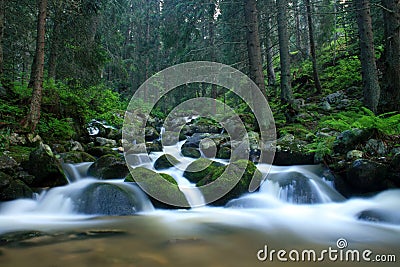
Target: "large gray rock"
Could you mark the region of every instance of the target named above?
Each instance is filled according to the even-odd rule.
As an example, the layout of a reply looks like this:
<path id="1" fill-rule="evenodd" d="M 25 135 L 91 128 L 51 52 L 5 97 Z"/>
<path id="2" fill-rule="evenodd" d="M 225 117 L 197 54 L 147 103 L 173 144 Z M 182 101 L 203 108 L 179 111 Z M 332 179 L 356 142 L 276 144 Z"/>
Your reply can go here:
<path id="1" fill-rule="evenodd" d="M 199 149 L 191 147 L 183 147 L 181 150 L 182 155 L 186 157 L 195 158 L 199 158 L 201 157 L 201 153 L 200 153 Z"/>
<path id="2" fill-rule="evenodd" d="M 365 146 L 366 151 L 375 156 L 378 155 L 378 156 L 382 156 L 387 154 L 387 148 L 385 144 L 382 140 L 381 140 L 372 139 L 368 140 Z"/>
<path id="3" fill-rule="evenodd" d="M 0 201 L 8 201 L 17 199 L 22 198 L 31 198 L 33 194 L 32 190 L 25 184 L 21 181 L 19 180 L 15 180 L 10 176 L 9 175 L 2 172 L 0 172 Z"/>
<path id="4" fill-rule="evenodd" d="M 146 127 L 145 130 L 145 140 L 148 141 L 152 141 L 158 139 L 160 136 L 156 129 L 153 127 Z"/>
<path id="5" fill-rule="evenodd" d="M 69 151 L 71 152 L 62 153 L 61 152 L 60 157 L 63 163 L 73 163 L 71 164 L 86 162 L 92 162 L 96 161 L 96 158 L 88 153 L 76 151 Z"/>
<path id="6" fill-rule="evenodd" d="M 339 153 L 346 153 L 351 150 L 355 149 L 355 146 L 368 140 L 372 133 L 368 130 L 354 129 L 351 130 L 347 130 L 339 134 L 334 142 L 333 147 L 334 152 Z"/>
<path id="7" fill-rule="evenodd" d="M 10 174 L 13 174 L 16 170 L 18 166 L 18 163 L 12 158 L 6 155 L 0 155 L 0 171 L 3 172 Z"/>
<path id="8" fill-rule="evenodd" d="M 103 156 L 106 155 L 110 154 L 114 155 L 118 155 L 118 152 L 109 147 L 104 147 L 98 146 L 96 147 L 88 148 L 87 153 L 93 156 L 98 158 Z"/>
<path id="9" fill-rule="evenodd" d="M 167 154 L 163 154 L 165 155 L 161 155 L 156 161 L 155 160 L 154 167 L 156 170 L 167 169 L 174 166 L 180 162 L 177 159 L 171 155 Z"/>
<path id="10" fill-rule="evenodd" d="M 127 183 L 123 184 L 118 184 L 100 183 L 91 184 L 82 190 L 79 195 L 73 198 L 75 209 L 80 213 L 102 215 L 119 216 L 132 215 L 138 212 L 153 210 L 152 204 L 146 196 L 136 185 Z"/>
<path id="11" fill-rule="evenodd" d="M 96 143 L 98 146 L 115 147 L 117 146 L 117 142 L 114 140 L 101 137 L 96 137 Z"/>
<path id="12" fill-rule="evenodd" d="M 37 149 L 31 152 L 29 157 L 29 161 L 24 164 L 25 169 L 31 174 L 36 177 L 32 183 L 32 186 L 37 187 L 53 187 L 57 186 L 66 185 L 68 181 L 63 171 L 61 164 L 57 158 L 53 154 L 49 146 L 41 143 Z"/>
<path id="13" fill-rule="evenodd" d="M 274 165 L 282 166 L 299 165 L 307 165 L 314 164 L 315 153 L 310 152 L 307 148 L 305 142 L 300 140 L 295 139 L 293 135 L 288 134 L 277 140 L 275 156 L 273 160 Z"/>
<path id="14" fill-rule="evenodd" d="M 325 99 L 326 99 L 326 101 L 330 104 L 336 104 L 340 102 L 341 100 L 345 98 L 345 95 L 343 91 L 337 91 L 337 92 L 327 95 Z"/>
<path id="15" fill-rule="evenodd" d="M 124 159 L 122 156 L 109 155 L 105 155 L 96 160 L 88 169 L 88 175 L 101 179 L 116 179 L 123 178 L 127 176 L 129 172 L 128 168 Z"/>
<path id="16" fill-rule="evenodd" d="M 140 187 L 143 188 L 150 198 L 154 206 L 158 208 L 165 208 L 169 209 L 186 207 L 190 207 L 190 206 L 184 194 L 180 190 L 176 182 L 173 178 L 166 174 L 159 174 L 153 171 L 143 167 L 138 167 L 133 169 L 130 174 L 126 177 L 125 182 L 136 182 L 140 183 Z M 158 199 L 166 200 L 167 203 L 163 202 Z"/>
<path id="17" fill-rule="evenodd" d="M 385 188 L 384 182 L 387 177 L 387 167 L 383 164 L 364 159 L 358 159 L 353 162 L 351 166 L 347 170 L 347 180 L 349 184 L 357 190 L 364 192 L 372 192 L 381 190 Z"/>

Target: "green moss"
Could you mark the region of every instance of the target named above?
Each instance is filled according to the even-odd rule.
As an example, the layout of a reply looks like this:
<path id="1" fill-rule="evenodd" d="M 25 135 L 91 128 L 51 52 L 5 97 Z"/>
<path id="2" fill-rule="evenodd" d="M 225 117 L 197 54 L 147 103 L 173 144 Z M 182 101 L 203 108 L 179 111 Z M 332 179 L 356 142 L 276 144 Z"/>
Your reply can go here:
<path id="1" fill-rule="evenodd" d="M 160 173 L 161 177 L 165 179 L 167 181 L 175 185 L 179 185 L 178 184 L 175 179 L 171 176 L 167 174 L 163 173 Z"/>
<path id="2" fill-rule="evenodd" d="M 217 195 L 223 195 L 223 197 L 213 202 L 214 205 L 225 205 L 228 201 L 239 197 L 247 192 L 253 177 L 258 184 L 262 180 L 262 175 L 253 162 L 246 160 L 238 160 L 221 169 L 220 168 L 221 172 L 217 171 L 208 176 L 204 178 L 195 185 L 202 186 L 213 183 L 213 186 L 209 188 L 203 188 L 202 192 L 206 200 L 209 201 L 213 200 L 213 197 Z M 225 195 L 227 188 L 231 188 L 234 183 L 236 185 Z M 240 176 L 241 172 L 243 174 Z"/>
<path id="3" fill-rule="evenodd" d="M 32 151 L 36 149 L 34 147 L 16 146 L 12 146 L 9 148 L 9 152 L 10 152 L 8 155 L 13 158 L 13 159 L 19 163 L 30 160 L 29 159 L 29 156 Z"/>
<path id="4" fill-rule="evenodd" d="M 193 183 L 197 184 L 200 180 L 205 179 L 212 179 L 212 177 L 222 173 L 224 168 L 225 167 L 221 164 L 205 158 L 201 158 L 191 163 L 186 169 L 183 175 L 186 178 Z"/>
<path id="5" fill-rule="evenodd" d="M 153 171 L 143 167 L 138 167 L 133 169 L 129 175 L 125 178 L 125 182 L 137 182 L 148 194 L 157 205 L 156 206 L 165 206 L 160 200 L 167 202 L 167 204 L 172 204 L 179 207 L 188 207 L 190 206 L 187 201 L 185 195 L 180 191 L 178 186 L 175 180 L 170 176 L 166 174 L 159 174 Z"/>
<path id="6" fill-rule="evenodd" d="M 172 167 L 179 163 L 179 162 L 176 158 L 171 155 L 167 154 L 163 154 L 155 161 L 154 166 L 154 167 L 156 170 L 165 169 Z"/>

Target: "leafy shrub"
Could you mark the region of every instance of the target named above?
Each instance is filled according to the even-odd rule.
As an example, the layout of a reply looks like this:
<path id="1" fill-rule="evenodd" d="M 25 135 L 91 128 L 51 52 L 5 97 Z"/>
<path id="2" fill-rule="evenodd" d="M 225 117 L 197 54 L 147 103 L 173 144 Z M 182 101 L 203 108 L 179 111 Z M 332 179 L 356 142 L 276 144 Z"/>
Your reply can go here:
<path id="1" fill-rule="evenodd" d="M 55 140 L 66 140 L 70 139 L 74 136 L 75 132 L 73 125 L 72 119 L 68 118 L 63 119 L 59 119 L 52 117 L 46 116 L 42 116 L 42 120 L 41 118 L 39 125 L 38 123 L 38 130 L 41 136 L 46 139 Z"/>
<path id="2" fill-rule="evenodd" d="M 373 112 L 366 108 L 362 107 L 359 112 L 351 111 L 344 112 L 333 114 L 325 119 L 322 119 L 320 123 L 320 127 L 324 128 L 325 127 L 338 131 L 343 131 L 348 130 L 353 128 L 368 129 L 376 129 L 380 132 L 387 135 L 400 134 L 400 114 L 397 114 L 397 112 L 392 112 L 379 115 L 375 115 Z"/>

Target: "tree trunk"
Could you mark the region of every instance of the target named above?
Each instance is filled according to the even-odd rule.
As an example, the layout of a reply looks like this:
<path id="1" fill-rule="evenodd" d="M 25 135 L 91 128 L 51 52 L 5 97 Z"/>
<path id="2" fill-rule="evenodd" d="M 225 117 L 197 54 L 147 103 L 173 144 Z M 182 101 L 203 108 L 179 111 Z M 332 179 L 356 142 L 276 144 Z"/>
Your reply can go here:
<path id="1" fill-rule="evenodd" d="M 316 88 L 316 93 L 321 94 L 322 93 L 322 89 L 318 73 L 317 66 L 316 51 L 315 47 L 314 34 L 313 24 L 311 12 L 311 5 L 310 0 L 305 0 L 307 13 L 308 28 L 309 36 L 309 41 L 311 57 L 313 69 L 313 72 L 314 84 Z"/>
<path id="2" fill-rule="evenodd" d="M 293 1 L 294 9 L 295 22 L 296 42 L 296 47 L 298 51 L 303 52 L 302 49 L 302 45 L 300 23 L 300 4 L 298 0 L 294 0 L 296 1 Z"/>
<path id="3" fill-rule="evenodd" d="M 380 105 L 380 109 L 385 112 L 390 111 L 400 111 L 400 1 L 396 0 L 382 0 L 382 5 L 387 9 L 383 10 L 385 29 L 384 33 L 385 39 L 385 50 L 384 54 L 385 64 L 385 70 L 383 75 L 382 96 Z"/>
<path id="4" fill-rule="evenodd" d="M 39 12 L 37 26 L 37 39 L 35 57 L 33 66 L 32 71 L 32 76 L 36 77 L 33 83 L 33 91 L 30 106 L 30 111 L 27 117 L 24 127 L 28 128 L 29 131 L 33 132 L 35 130 L 40 118 L 42 94 L 43 78 L 44 66 L 45 44 L 45 28 L 46 18 L 47 4 L 47 0 L 39 0 Z"/>
<path id="5" fill-rule="evenodd" d="M 3 74 L 4 67 L 3 46 L 4 26 L 5 10 L 5 0 L 0 0 L 0 79 Z"/>
<path id="6" fill-rule="evenodd" d="M 380 89 L 377 72 L 375 57 L 373 38 L 372 25 L 370 11 L 370 5 L 369 0 L 356 0 L 354 1 L 357 12 L 357 17 L 358 29 L 360 41 L 360 50 L 361 54 L 360 58 L 362 71 L 363 91 L 364 97 L 364 105 L 375 113 L 377 112 L 377 108 L 379 100 L 380 93 Z"/>
<path id="7" fill-rule="evenodd" d="M 267 30 L 265 40 L 266 51 L 267 71 L 268 85 L 270 86 L 274 86 L 276 82 L 276 77 L 273 65 L 273 48 L 271 38 L 272 33 L 271 20 L 271 15 L 267 13 L 267 20 L 266 22 L 267 26 Z M 267 6 L 271 11 L 272 7 L 272 1 L 268 0 Z"/>
<path id="8" fill-rule="evenodd" d="M 256 0 L 245 0 L 245 17 L 247 28 L 247 48 L 248 52 L 249 62 L 250 77 L 256 84 L 264 95 L 266 98 L 266 94 L 264 76 L 262 68 L 262 63 L 261 50 L 258 29 L 258 18 L 256 6 Z"/>
<path id="9" fill-rule="evenodd" d="M 277 3 L 278 15 L 277 17 L 278 27 L 279 49 L 280 53 L 281 78 L 280 86 L 281 88 L 281 101 L 284 103 L 288 103 L 292 101 L 292 92 L 290 78 L 290 67 L 289 44 L 289 39 L 287 27 L 287 0 L 277 0 L 276 3 Z"/>
<path id="10" fill-rule="evenodd" d="M 48 78 L 51 79 L 56 79 L 57 67 L 57 63 L 60 46 L 60 42 L 59 38 L 61 38 L 60 34 L 61 30 L 60 17 L 62 13 L 61 7 L 56 6 L 56 9 L 54 17 L 54 21 L 51 38 L 50 53 L 48 63 Z"/>

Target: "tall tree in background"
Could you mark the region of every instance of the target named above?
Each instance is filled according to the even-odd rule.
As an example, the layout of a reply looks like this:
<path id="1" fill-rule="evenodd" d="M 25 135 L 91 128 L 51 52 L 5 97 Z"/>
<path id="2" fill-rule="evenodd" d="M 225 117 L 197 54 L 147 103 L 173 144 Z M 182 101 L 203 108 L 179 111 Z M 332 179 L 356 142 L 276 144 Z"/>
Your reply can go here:
<path id="1" fill-rule="evenodd" d="M 381 108 L 384 111 L 390 111 L 395 110 L 400 111 L 400 0 L 382 0 L 382 5 L 386 8 L 383 10 L 384 20 L 384 38 L 385 50 L 384 54 L 385 64 L 385 69 L 383 77 Z"/>
<path id="2" fill-rule="evenodd" d="M 307 13 L 308 28 L 309 36 L 309 41 L 311 57 L 313 70 L 313 74 L 314 84 L 316 88 L 317 93 L 320 94 L 322 93 L 322 89 L 319 77 L 317 66 L 317 59 L 315 46 L 314 35 L 314 29 L 312 17 L 311 5 L 310 0 L 305 0 L 306 7 Z"/>
<path id="3" fill-rule="evenodd" d="M 364 105 L 374 112 L 376 113 L 379 101 L 380 93 L 380 88 L 378 80 L 374 47 L 374 41 L 372 29 L 372 25 L 370 11 L 370 5 L 369 0 L 354 0 L 355 5 L 357 14 L 357 21 L 359 34 L 360 44 L 360 50 L 361 54 L 360 56 L 362 72 L 363 91 L 364 97 Z"/>
<path id="4" fill-rule="evenodd" d="M 3 44 L 4 28 L 5 10 L 5 0 L 0 0 L 0 77 L 2 76 L 3 72 L 3 61 L 4 63 L 3 54 Z"/>
<path id="5" fill-rule="evenodd" d="M 264 77 L 262 67 L 261 49 L 260 44 L 258 28 L 258 15 L 256 5 L 256 0 L 245 0 L 245 17 L 247 29 L 247 43 L 249 62 L 250 77 L 256 84 L 264 95 L 266 96 Z"/>
<path id="6" fill-rule="evenodd" d="M 279 47 L 280 55 L 281 77 L 280 88 L 281 86 L 281 100 L 284 104 L 292 101 L 292 92 L 290 78 L 290 66 L 289 43 L 289 39 L 287 27 L 287 7 L 288 3 L 287 0 L 278 0 L 276 1 L 278 13 L 277 17 L 278 27 Z"/>
<path id="7" fill-rule="evenodd" d="M 266 3 L 266 8 L 267 12 L 265 20 L 266 24 L 265 35 L 265 52 L 266 56 L 267 72 L 268 86 L 274 86 L 276 82 L 276 77 L 273 62 L 273 52 L 272 35 L 273 31 L 271 23 L 272 19 L 272 13 L 271 11 L 273 10 L 274 4 L 272 0 L 267 0 Z"/>
<path id="8" fill-rule="evenodd" d="M 63 6 L 66 3 L 59 0 L 52 0 L 53 14 L 52 19 L 53 23 L 50 41 L 50 51 L 48 63 L 48 78 L 56 80 L 56 71 L 58 60 L 58 56 L 59 56 L 62 36 L 61 35 L 61 29 L 62 25 L 61 25 L 63 14 Z"/>
<path id="9" fill-rule="evenodd" d="M 37 26 L 37 33 L 36 50 L 33 63 L 31 77 L 34 77 L 33 84 L 33 89 L 31 101 L 30 106 L 30 110 L 28 114 L 26 122 L 24 123 L 24 127 L 31 131 L 34 131 L 39 121 L 40 116 L 42 93 L 44 70 L 45 46 L 45 28 L 46 20 L 47 4 L 47 0 L 39 0 L 38 4 L 39 8 Z"/>

